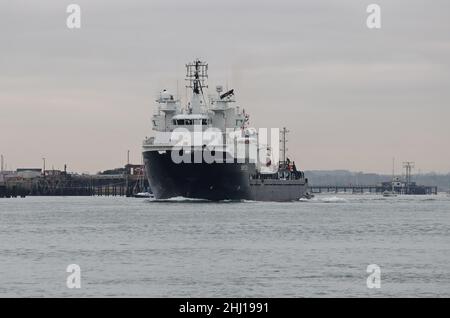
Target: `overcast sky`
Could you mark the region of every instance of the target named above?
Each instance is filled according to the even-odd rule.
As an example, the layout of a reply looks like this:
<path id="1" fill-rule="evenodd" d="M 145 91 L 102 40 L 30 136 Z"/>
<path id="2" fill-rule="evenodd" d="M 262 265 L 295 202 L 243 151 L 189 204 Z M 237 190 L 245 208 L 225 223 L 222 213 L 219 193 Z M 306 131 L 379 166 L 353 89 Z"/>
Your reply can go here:
<path id="1" fill-rule="evenodd" d="M 151 134 L 150 119 L 155 106 L 154 99 L 159 89 L 168 88 L 175 92 L 178 84 L 184 96 L 184 64 L 197 57 L 208 61 L 211 88 L 220 83 L 235 89 L 238 102 L 250 115 L 251 125 L 258 127 L 289 127 L 289 154 L 301 169 L 342 169 L 390 173 L 392 156 L 396 158 L 399 173 L 402 161 L 414 161 L 421 171 L 450 172 L 450 0 L 370 0 L 316 0 L 312 1 L 174 0 L 70 0 L 0 0 L 0 153 L 4 154 L 9 167 L 42 167 L 42 157 L 47 157 L 47 166 L 62 169 L 66 162 L 70 171 L 93 172 L 124 165 L 128 148 L 133 162 L 140 162 L 140 146 L 144 137 Z M 66 7 L 71 3 L 80 4 L 82 11 L 82 27 L 78 31 L 66 28 Z M 366 8 L 371 2 L 381 5 L 382 29 L 368 30 Z"/>

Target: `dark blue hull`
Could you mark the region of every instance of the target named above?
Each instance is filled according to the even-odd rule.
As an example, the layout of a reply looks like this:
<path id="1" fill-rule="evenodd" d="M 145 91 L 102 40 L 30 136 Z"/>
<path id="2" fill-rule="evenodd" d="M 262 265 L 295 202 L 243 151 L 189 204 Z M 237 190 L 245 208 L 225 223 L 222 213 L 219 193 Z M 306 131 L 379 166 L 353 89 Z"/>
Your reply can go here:
<path id="1" fill-rule="evenodd" d="M 164 199 L 175 197 L 198 198 L 216 201 L 223 200 L 247 200 L 270 201 L 294 201 L 304 196 L 307 184 L 301 180 L 262 180 L 254 178 L 255 165 L 250 163 L 240 163 L 236 162 L 230 163 L 174 163 L 171 157 L 170 151 L 161 152 L 157 151 L 147 151 L 143 153 L 146 171 L 151 189 L 156 199 Z"/>

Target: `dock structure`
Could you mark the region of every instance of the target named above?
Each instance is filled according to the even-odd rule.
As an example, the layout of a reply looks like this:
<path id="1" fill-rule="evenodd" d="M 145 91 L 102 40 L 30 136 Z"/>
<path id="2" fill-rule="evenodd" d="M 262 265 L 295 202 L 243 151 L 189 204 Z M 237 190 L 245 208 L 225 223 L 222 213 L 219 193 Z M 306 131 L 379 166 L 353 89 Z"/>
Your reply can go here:
<path id="1" fill-rule="evenodd" d="M 129 164 L 123 169 L 123 173 L 87 175 L 69 174 L 64 171 L 55 171 L 57 170 L 46 171 L 37 177 L 31 178 L 14 177 L 6 178 L 4 182 L 0 183 L 0 197 L 7 198 L 14 197 L 37 196 L 132 196 L 137 193 L 148 191 L 149 186 L 148 182 L 141 172 L 142 171 L 142 165 L 133 165 Z"/>
<path id="2" fill-rule="evenodd" d="M 24 189 L 20 187 L 12 186 L 14 187 L 7 187 L 6 184 L 0 184 L 0 198 L 11 198 L 24 197 L 27 195 L 27 191 Z"/>
<path id="3" fill-rule="evenodd" d="M 390 191 L 391 189 L 389 185 L 385 184 L 379 185 L 309 185 L 309 191 L 312 193 L 341 193 L 339 192 L 348 193 L 359 193 L 357 194 L 366 193 L 380 194 L 386 191 Z M 396 188 L 395 192 L 399 194 L 409 194 L 426 195 L 437 194 L 438 190 L 437 186 L 427 186 L 416 185 L 406 188 Z"/>
<path id="4" fill-rule="evenodd" d="M 362 185 L 358 186 L 350 185 L 319 185 L 315 186 L 313 185 L 309 185 L 309 189 L 311 193 L 337 193 L 341 192 L 350 193 L 375 193 L 382 192 L 377 185 Z"/>

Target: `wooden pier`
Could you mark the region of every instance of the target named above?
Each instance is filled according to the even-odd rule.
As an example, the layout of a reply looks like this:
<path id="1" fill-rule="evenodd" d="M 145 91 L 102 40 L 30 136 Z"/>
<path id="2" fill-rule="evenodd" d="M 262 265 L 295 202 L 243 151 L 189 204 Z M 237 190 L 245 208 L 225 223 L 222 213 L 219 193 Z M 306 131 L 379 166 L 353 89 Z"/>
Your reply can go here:
<path id="1" fill-rule="evenodd" d="M 0 198 L 15 198 L 19 197 L 23 198 L 27 195 L 27 191 L 24 189 L 16 187 L 9 188 L 4 184 L 0 184 Z"/>
<path id="2" fill-rule="evenodd" d="M 109 174 L 87 175 L 69 174 L 60 171 L 56 172 L 46 171 L 46 174 L 32 179 L 9 178 L 6 182 L 0 184 L 0 197 L 50 196 L 133 196 L 134 194 L 148 190 L 148 181 L 140 174 L 131 173 L 131 168 L 141 168 L 141 165 L 126 165 L 124 173 L 118 174 Z"/>

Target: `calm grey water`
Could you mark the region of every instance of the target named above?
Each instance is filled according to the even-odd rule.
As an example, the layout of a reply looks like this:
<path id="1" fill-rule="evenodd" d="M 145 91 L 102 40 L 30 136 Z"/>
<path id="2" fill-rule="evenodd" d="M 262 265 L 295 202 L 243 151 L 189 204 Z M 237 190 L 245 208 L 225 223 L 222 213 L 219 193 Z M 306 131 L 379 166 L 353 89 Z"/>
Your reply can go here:
<path id="1" fill-rule="evenodd" d="M 214 203 L 179 200 L 164 202 L 153 202 L 143 199 L 112 197 L 30 197 L 23 199 L 0 199 L 0 296 L 125 296 L 198 297 L 265 296 L 272 297 L 317 296 L 321 297 L 338 296 L 374 297 L 381 296 L 450 296 L 450 198 L 445 195 L 388 198 L 372 195 L 331 195 L 320 196 L 308 202 L 283 203 L 237 202 Z M 73 262 L 81 267 L 81 289 L 67 289 L 66 284 L 66 267 Z M 381 268 L 381 289 L 368 289 L 366 284 L 368 264 L 378 264 Z"/>

